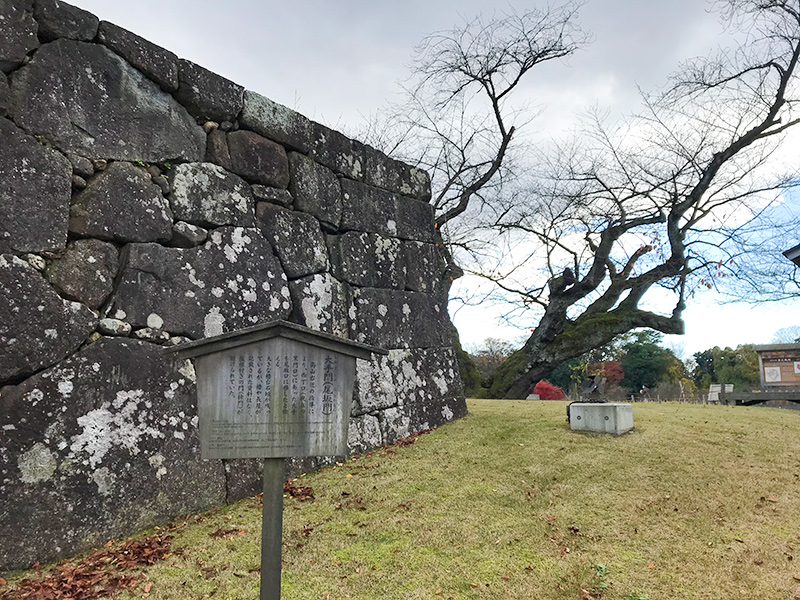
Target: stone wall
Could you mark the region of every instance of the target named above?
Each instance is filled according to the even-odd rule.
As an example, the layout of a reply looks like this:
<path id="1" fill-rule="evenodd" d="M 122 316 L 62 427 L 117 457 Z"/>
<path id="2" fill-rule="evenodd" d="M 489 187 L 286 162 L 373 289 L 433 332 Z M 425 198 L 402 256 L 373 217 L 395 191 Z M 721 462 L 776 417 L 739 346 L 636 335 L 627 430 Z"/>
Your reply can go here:
<path id="1" fill-rule="evenodd" d="M 54 0 L 2 0 L 0 8 L 0 346 L 0 571 L 75 553 L 182 513 L 208 508 L 257 491 L 261 471 L 256 461 L 203 461 L 199 459 L 193 368 L 162 355 L 163 346 L 285 318 L 326 332 L 390 349 L 388 356 L 360 362 L 348 445 L 356 453 L 462 416 L 466 411 L 453 349 L 426 174 L 347 137 L 82 10 Z"/>

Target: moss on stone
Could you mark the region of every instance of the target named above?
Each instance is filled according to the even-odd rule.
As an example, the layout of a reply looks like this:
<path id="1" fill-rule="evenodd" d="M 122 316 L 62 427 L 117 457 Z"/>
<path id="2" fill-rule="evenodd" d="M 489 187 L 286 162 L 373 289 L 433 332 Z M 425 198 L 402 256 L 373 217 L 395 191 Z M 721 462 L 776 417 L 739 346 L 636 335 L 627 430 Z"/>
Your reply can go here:
<path id="1" fill-rule="evenodd" d="M 488 391 L 488 397 L 493 398 L 502 398 L 515 381 L 526 371 L 529 363 L 529 358 L 524 351 L 524 349 L 519 349 L 512 354 L 498 367 L 493 376 L 491 385 Z"/>
<path id="2" fill-rule="evenodd" d="M 477 366 L 470 355 L 461 347 L 458 331 L 451 323 L 453 334 L 454 349 L 456 354 L 460 374 L 464 388 L 464 392 L 467 397 L 485 397 L 486 389 L 481 386 L 481 376 Z"/>

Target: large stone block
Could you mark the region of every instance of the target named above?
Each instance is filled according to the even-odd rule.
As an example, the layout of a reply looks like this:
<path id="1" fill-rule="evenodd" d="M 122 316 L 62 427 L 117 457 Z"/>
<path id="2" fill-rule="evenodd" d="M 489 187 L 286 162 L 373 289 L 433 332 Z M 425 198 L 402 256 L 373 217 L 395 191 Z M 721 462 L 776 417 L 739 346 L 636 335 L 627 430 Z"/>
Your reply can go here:
<path id="1" fill-rule="evenodd" d="M 123 242 L 169 241 L 172 236 L 173 215 L 168 203 L 145 169 L 128 162 L 114 162 L 90 181 L 85 189 L 76 195 L 70 208 L 69 230 L 79 235 Z"/>
<path id="2" fill-rule="evenodd" d="M 423 348 L 448 346 L 452 344 L 452 337 L 446 312 L 446 299 L 440 295 L 369 288 L 355 288 L 352 293 L 353 302 L 349 310 L 350 326 L 350 338 L 355 340 L 387 349 L 398 348 Z"/>
<path id="3" fill-rule="evenodd" d="M 415 431 L 409 416 L 401 407 L 393 407 L 377 413 L 383 444 L 390 445 L 399 440 L 408 436 Z"/>
<path id="4" fill-rule="evenodd" d="M 380 423 L 377 417 L 370 415 L 364 415 L 351 419 L 348 432 L 348 454 L 359 454 L 382 446 L 382 438 L 381 434 Z"/>
<path id="5" fill-rule="evenodd" d="M 33 0 L 4 0 L 0 5 L 0 24 L 2 24 L 2 35 L 0 35 L 0 70 L 7 73 L 13 70 L 21 64 L 29 52 L 39 46 L 39 41 L 37 35 L 38 26 L 33 17 Z"/>
<path id="6" fill-rule="evenodd" d="M 353 231 L 337 236 L 327 236 L 334 276 L 347 283 L 362 287 L 371 287 L 404 290 L 406 275 L 406 267 L 402 248 L 403 242 L 395 238 L 389 238 L 371 233 Z"/>
<path id="7" fill-rule="evenodd" d="M 38 24 L 38 33 L 40 38 L 49 41 L 59 38 L 67 38 L 80 41 L 92 41 L 98 33 L 99 19 L 91 13 L 60 0 L 35 0 L 34 16 Z"/>
<path id="8" fill-rule="evenodd" d="M 429 175 L 426 171 L 399 161 L 390 158 L 381 152 L 369 146 L 365 146 L 364 151 L 366 170 L 364 180 L 366 184 L 388 190 L 406 196 L 427 202 L 431 199 L 431 187 Z"/>
<path id="9" fill-rule="evenodd" d="M 3 291 L 3 301 L 0 305 L 0 346 L 3 350 L 0 354 L 0 384 L 24 377 L 53 364 L 76 350 L 96 328 L 97 318 L 86 306 L 64 300 L 54 291 L 41 275 L 26 262 L 13 255 L 0 255 L 0 287 Z"/>
<path id="10" fill-rule="evenodd" d="M 98 41 L 126 60 L 133 66 L 158 84 L 163 90 L 170 92 L 178 89 L 178 57 L 174 54 L 131 32 L 106 21 L 99 23 Z"/>
<path id="11" fill-rule="evenodd" d="M 339 229 L 373 232 L 386 236 L 431 243 L 435 241 L 434 216 L 432 206 L 424 202 L 349 180 L 342 180 L 342 217 Z"/>
<path id="12" fill-rule="evenodd" d="M 10 89 L 6 75 L 0 71 L 0 117 L 4 117 L 10 113 L 11 107 L 11 102 Z"/>
<path id="13" fill-rule="evenodd" d="M 344 338 L 348 338 L 348 323 L 347 308 L 350 302 L 349 289 L 334 278 L 328 273 L 319 273 L 289 282 L 293 305 L 292 317 L 293 321 L 310 328 Z"/>
<path id="14" fill-rule="evenodd" d="M 440 399 L 463 396 L 463 388 L 460 378 L 456 354 L 451 347 L 432 347 L 391 350 L 387 358 L 389 369 L 394 375 L 395 392 L 399 406 L 407 406 L 415 402 L 433 402 Z"/>
<path id="15" fill-rule="evenodd" d="M 227 134 L 219 129 L 215 129 L 209 133 L 207 139 L 205 161 L 216 164 L 227 170 L 232 170 L 232 166 L 229 149 L 227 141 Z"/>
<path id="16" fill-rule="evenodd" d="M 433 428 L 466 415 L 467 411 L 455 353 L 451 347 L 402 350 L 390 351 L 388 359 L 393 374 L 399 407 L 402 407 L 402 414 L 407 417 L 411 431 L 420 431 Z M 392 436 L 391 429 L 386 429 L 387 421 L 385 428 L 387 436 Z"/>
<path id="17" fill-rule="evenodd" d="M 294 279 L 328 270 L 329 262 L 325 240 L 317 220 L 310 215 L 281 208 L 269 203 L 258 203 L 257 214 L 261 229 L 267 239 L 271 242 L 288 278 Z"/>
<path id="18" fill-rule="evenodd" d="M 171 190 L 170 203 L 175 218 L 204 227 L 213 227 L 228 225 L 251 227 L 255 222 L 254 200 L 249 184 L 239 177 L 212 163 L 185 163 L 173 167 L 169 172 L 169 181 Z"/>
<path id="19" fill-rule="evenodd" d="M 291 312 L 290 294 L 284 273 L 267 240 L 255 229 L 223 227 L 212 232 L 204 245 L 188 249 L 163 247 L 157 244 L 130 244 L 121 260 L 123 267 L 114 303 L 122 318 L 136 327 L 156 326 L 171 333 L 196 339 L 251 326 L 264 321 L 286 318 Z"/>
<path id="20" fill-rule="evenodd" d="M 356 377 L 351 414 L 357 416 L 366 413 L 371 413 L 398 405 L 398 398 L 395 383 L 395 375 L 392 370 L 395 365 L 391 363 L 388 356 L 375 354 L 368 360 L 358 359 L 356 363 Z"/>
<path id="21" fill-rule="evenodd" d="M 60 249 L 66 246 L 71 184 L 72 168 L 68 160 L 60 153 L 44 146 L 31 137 L 25 134 L 7 119 L 0 118 L 0 138 L 2 145 L 0 156 L 0 252 L 36 252 Z"/>
<path id="22" fill-rule="evenodd" d="M 241 127 L 251 130 L 274 141 L 305 153 L 309 151 L 313 143 L 311 121 L 304 116 L 288 108 L 252 91 L 245 91 L 242 111 L 239 118 Z"/>
<path id="23" fill-rule="evenodd" d="M 309 151 L 309 156 L 317 162 L 350 179 L 361 180 L 364 176 L 364 145 L 351 139 L 339 132 L 317 123 L 312 123 L 313 144 Z"/>
<path id="24" fill-rule="evenodd" d="M 93 239 L 75 241 L 69 244 L 65 252 L 49 262 L 44 276 L 66 298 L 80 302 L 94 309 L 98 309 L 111 292 L 118 267 L 118 249 L 112 244 Z"/>
<path id="25" fill-rule="evenodd" d="M 341 188 L 337 176 L 329 169 L 298 153 L 289 153 L 288 157 L 290 177 L 289 190 L 294 199 L 296 209 L 310 214 L 317 218 L 323 225 L 335 230 L 339 226 L 342 211 Z"/>
<path id="26" fill-rule="evenodd" d="M 407 240 L 413 240 L 422 242 L 435 243 L 436 239 L 434 223 L 434 210 L 431 204 L 404 196 L 395 195 L 395 211 L 397 226 L 397 237 Z"/>
<path id="27" fill-rule="evenodd" d="M 118 56 L 102 45 L 59 39 L 41 47 L 29 63 L 15 72 L 11 78 L 15 122 L 31 134 L 45 136 L 64 152 L 89 157 L 120 160 L 143 160 L 147 162 L 184 161 L 198 161 L 204 158 L 206 134 L 174 99 Z"/>
<path id="28" fill-rule="evenodd" d="M 164 522 L 177 514 L 206 509 L 225 502 L 225 476 L 220 462 L 200 460 L 195 401 L 194 371 L 191 364 L 164 357 L 159 347 L 145 342 L 121 338 L 104 338 L 54 367 L 0 393 L 0 429 L 4 434 L 0 458 L 0 528 L 8 533 L 0 547 L 0 570 L 30 567 L 33 562 L 54 560 Z"/>
<path id="29" fill-rule="evenodd" d="M 397 236 L 398 231 L 395 213 L 395 196 L 390 192 L 348 180 L 344 179 L 341 181 L 342 195 L 342 216 L 340 228 L 345 231 L 349 230 L 376 233 L 389 237 Z"/>
<path id="30" fill-rule="evenodd" d="M 276 143 L 252 132 L 241 130 L 228 134 L 228 145 L 231 162 L 231 170 L 253 183 L 285 189 L 289 182 L 289 175 L 287 155 L 283 147 Z"/>
<path id="31" fill-rule="evenodd" d="M 406 266 L 405 286 L 407 290 L 432 293 L 439 293 L 444 289 L 442 285 L 446 265 L 435 244 L 412 241 L 405 241 L 403 245 L 404 262 Z"/>
<path id="32" fill-rule="evenodd" d="M 210 120 L 218 122 L 235 120 L 242 109 L 244 88 L 239 85 L 188 60 L 180 59 L 179 64 L 179 86 L 174 96 L 189 112 L 193 116 L 204 121 Z"/>

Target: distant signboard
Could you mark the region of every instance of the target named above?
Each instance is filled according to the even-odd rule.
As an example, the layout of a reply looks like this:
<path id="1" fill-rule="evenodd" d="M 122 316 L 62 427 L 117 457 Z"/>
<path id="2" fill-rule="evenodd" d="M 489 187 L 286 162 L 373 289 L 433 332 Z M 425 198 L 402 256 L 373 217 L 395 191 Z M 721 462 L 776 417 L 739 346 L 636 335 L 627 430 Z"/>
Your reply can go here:
<path id="1" fill-rule="evenodd" d="M 763 390 L 786 390 L 800 388 L 800 343 L 785 344 L 755 345 L 754 350 L 758 353 L 761 375 L 761 385 Z"/>

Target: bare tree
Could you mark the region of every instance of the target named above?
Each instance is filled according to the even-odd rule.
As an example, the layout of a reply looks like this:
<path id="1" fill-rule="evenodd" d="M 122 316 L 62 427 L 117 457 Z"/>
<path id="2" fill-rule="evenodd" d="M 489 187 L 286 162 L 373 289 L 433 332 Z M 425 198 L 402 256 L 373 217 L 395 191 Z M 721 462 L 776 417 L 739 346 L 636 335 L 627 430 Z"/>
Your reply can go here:
<path id="1" fill-rule="evenodd" d="M 686 62 L 660 95 L 643 95 L 644 110 L 619 127 L 610 128 L 596 115 L 575 143 L 562 145 L 546 157 L 512 143 L 517 128 L 536 115 L 511 101 L 523 78 L 539 63 L 571 55 L 588 37 L 574 23 L 578 5 L 471 23 L 450 33 L 433 35 L 424 42 L 415 60 L 419 84 L 409 87 L 409 104 L 388 120 L 393 147 L 381 146 L 407 159 L 422 156 L 418 163 L 432 172 L 436 213 L 446 259 L 457 275 L 454 257 L 469 270 L 493 282 L 499 295 L 527 315 L 536 315 L 529 339 L 495 374 L 491 394 L 523 398 L 560 363 L 605 344 L 631 329 L 643 327 L 666 333 L 682 333 L 685 303 L 694 290 L 740 274 L 748 250 L 770 236 L 771 207 L 793 180 L 774 169 L 776 151 L 797 121 L 797 64 L 800 53 L 800 0 L 721 0 L 715 3 L 742 40 L 740 49 Z M 668 290 L 672 305 L 664 312 L 648 307 L 648 292 L 658 287 Z M 539 174 L 523 182 L 518 164 Z"/>
<path id="2" fill-rule="evenodd" d="M 583 2 L 573 1 L 557 7 L 510 13 L 487 21 L 479 17 L 450 31 L 432 34 L 419 45 L 412 60 L 413 76 L 405 88 L 405 101 L 371 120 L 370 129 L 359 136 L 388 153 L 425 169 L 431 174 L 436 222 L 441 238 L 440 248 L 453 276 L 458 277 L 462 272 L 453 259 L 451 250 L 473 248 L 472 227 L 449 229 L 449 224 L 469 211 L 478 212 L 486 208 L 487 195 L 499 189 L 513 174 L 514 161 L 512 143 L 516 130 L 535 116 L 528 108 L 512 104 L 514 94 L 536 66 L 571 55 L 589 39 L 576 23 L 577 12 Z"/>
<path id="3" fill-rule="evenodd" d="M 515 295 L 521 307 L 538 309 L 541 316 L 524 347 L 498 370 L 491 392 L 517 398 L 527 394 L 535 382 L 547 376 L 559 363 L 594 348 L 633 328 L 645 327 L 666 333 L 683 333 L 682 313 L 687 297 L 696 286 L 714 286 L 714 280 L 737 274 L 737 265 L 761 219 L 792 179 L 773 170 L 771 160 L 789 130 L 797 124 L 797 63 L 800 56 L 800 0 L 729 0 L 721 4 L 732 24 L 740 26 L 744 42 L 738 52 L 690 61 L 673 77 L 667 90 L 658 96 L 645 96 L 645 111 L 619 129 L 609 131 L 598 118 L 577 146 L 562 147 L 549 164 L 550 174 L 511 198 L 496 198 L 495 219 L 486 223 L 492 230 L 526 241 L 533 248 L 527 258 L 544 265 L 542 278 L 515 264 L 504 269 L 479 270 L 506 292 Z M 657 285 L 671 290 L 674 303 L 666 315 L 647 308 L 643 302 L 646 293 Z"/>

